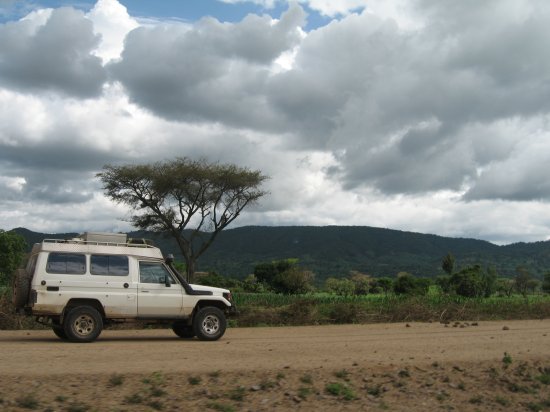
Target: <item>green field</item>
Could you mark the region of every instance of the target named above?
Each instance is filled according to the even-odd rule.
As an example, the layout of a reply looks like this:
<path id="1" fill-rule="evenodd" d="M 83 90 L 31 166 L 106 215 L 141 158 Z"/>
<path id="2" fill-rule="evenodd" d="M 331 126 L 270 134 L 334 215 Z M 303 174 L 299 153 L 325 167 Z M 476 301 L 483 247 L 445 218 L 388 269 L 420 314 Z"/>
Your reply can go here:
<path id="1" fill-rule="evenodd" d="M 234 299 L 241 315 L 233 322 L 237 326 L 252 326 L 263 325 L 267 326 L 345 323 L 406 322 L 418 321 L 439 322 L 520 319 L 540 319 L 550 317 L 550 295 L 529 295 L 525 297 L 518 295 L 508 297 L 468 298 L 431 292 L 425 296 L 399 296 L 392 294 L 372 294 L 361 296 L 341 296 L 323 293 L 300 295 L 287 295 L 268 293 L 234 293 Z"/>

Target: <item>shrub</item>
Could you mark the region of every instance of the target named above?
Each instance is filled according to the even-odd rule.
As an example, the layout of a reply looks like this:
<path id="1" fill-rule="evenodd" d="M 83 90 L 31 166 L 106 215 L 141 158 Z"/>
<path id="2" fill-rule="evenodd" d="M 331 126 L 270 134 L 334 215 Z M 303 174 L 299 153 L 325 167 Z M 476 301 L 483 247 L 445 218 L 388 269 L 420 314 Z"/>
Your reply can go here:
<path id="1" fill-rule="evenodd" d="M 466 297 L 476 297 L 483 296 L 485 289 L 481 272 L 481 268 L 478 264 L 464 269 L 452 275 L 450 281 L 452 287 L 456 294 Z"/>
<path id="2" fill-rule="evenodd" d="M 429 288 L 430 282 L 428 279 L 422 278 L 416 278 L 409 274 L 405 274 L 398 277 L 394 284 L 394 292 L 398 295 L 423 295 L 427 294 Z"/>
<path id="3" fill-rule="evenodd" d="M 352 280 L 343 278 L 339 279 L 331 277 L 327 279 L 325 283 L 325 287 L 326 291 L 332 293 L 343 296 L 349 296 L 354 294 L 355 290 L 355 284 Z"/>

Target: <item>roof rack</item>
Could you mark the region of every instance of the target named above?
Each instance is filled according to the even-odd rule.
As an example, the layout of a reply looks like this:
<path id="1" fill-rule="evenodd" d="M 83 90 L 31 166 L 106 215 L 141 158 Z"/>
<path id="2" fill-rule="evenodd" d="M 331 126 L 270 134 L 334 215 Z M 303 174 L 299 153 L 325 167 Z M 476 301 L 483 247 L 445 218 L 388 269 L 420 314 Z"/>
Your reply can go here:
<path id="1" fill-rule="evenodd" d="M 123 247 L 146 248 L 155 248 L 151 241 L 144 239 L 130 239 L 124 243 L 113 242 L 97 241 L 84 240 L 79 238 L 75 238 L 71 239 L 43 239 L 43 243 L 75 244 L 86 245 L 110 246 L 117 247 Z"/>

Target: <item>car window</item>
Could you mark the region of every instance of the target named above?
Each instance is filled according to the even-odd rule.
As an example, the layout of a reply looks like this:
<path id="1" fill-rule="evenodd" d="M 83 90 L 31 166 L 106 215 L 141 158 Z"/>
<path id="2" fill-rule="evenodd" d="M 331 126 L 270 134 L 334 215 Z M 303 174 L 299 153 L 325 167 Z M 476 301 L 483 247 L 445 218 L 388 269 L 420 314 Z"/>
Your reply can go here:
<path id="1" fill-rule="evenodd" d="M 46 272 L 54 274 L 75 274 L 79 275 L 86 273 L 86 258 L 84 254 L 64 253 L 50 253 L 47 260 Z"/>
<path id="2" fill-rule="evenodd" d="M 110 255 L 92 255 L 90 259 L 90 273 L 93 275 L 116 276 L 127 276 L 129 273 L 129 265 L 127 256 Z"/>
<path id="3" fill-rule="evenodd" d="M 168 276 L 172 284 L 175 283 L 174 280 L 168 271 L 162 263 L 148 262 L 139 262 L 140 274 L 140 283 L 148 283 L 165 284 L 165 276 Z"/>

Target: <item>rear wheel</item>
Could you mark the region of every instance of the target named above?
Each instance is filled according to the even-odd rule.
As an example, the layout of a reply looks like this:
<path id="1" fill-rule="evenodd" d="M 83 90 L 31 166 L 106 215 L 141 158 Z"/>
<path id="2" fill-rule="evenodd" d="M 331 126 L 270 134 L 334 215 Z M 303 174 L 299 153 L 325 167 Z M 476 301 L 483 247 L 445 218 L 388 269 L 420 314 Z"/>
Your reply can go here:
<path id="1" fill-rule="evenodd" d="M 195 332 L 194 331 L 193 326 L 189 325 L 179 322 L 175 322 L 172 326 L 172 330 L 173 330 L 175 334 L 181 338 L 189 339 L 194 337 L 195 336 Z"/>
<path id="2" fill-rule="evenodd" d="M 193 319 L 193 328 L 196 335 L 200 340 L 208 340 L 210 341 L 217 340 L 222 337 L 225 332 L 227 322 L 224 313 L 219 309 L 215 307 L 205 307 L 198 310 Z"/>
<path id="3" fill-rule="evenodd" d="M 99 312 L 94 308 L 90 306 L 79 306 L 70 310 L 64 320 L 63 325 L 63 329 L 66 335 L 67 339 L 73 342 L 90 342 L 96 339 L 102 331 L 103 325 L 103 321 Z"/>
<path id="4" fill-rule="evenodd" d="M 30 283 L 31 277 L 28 272 L 24 269 L 17 269 L 14 274 L 13 287 L 13 303 L 16 309 L 21 309 L 25 307 L 28 301 L 30 290 Z"/>

